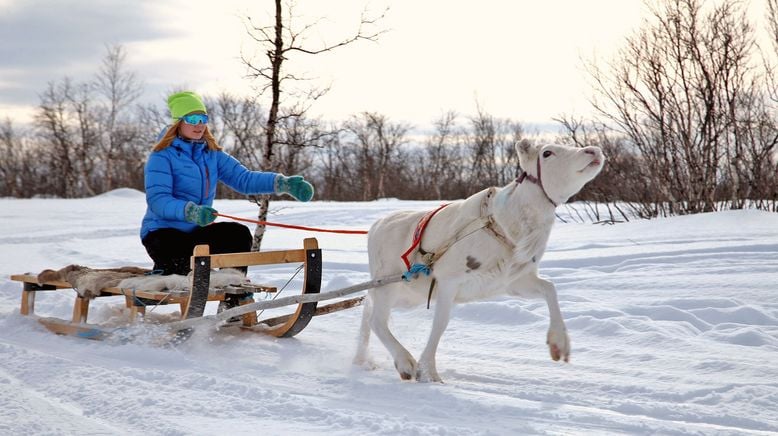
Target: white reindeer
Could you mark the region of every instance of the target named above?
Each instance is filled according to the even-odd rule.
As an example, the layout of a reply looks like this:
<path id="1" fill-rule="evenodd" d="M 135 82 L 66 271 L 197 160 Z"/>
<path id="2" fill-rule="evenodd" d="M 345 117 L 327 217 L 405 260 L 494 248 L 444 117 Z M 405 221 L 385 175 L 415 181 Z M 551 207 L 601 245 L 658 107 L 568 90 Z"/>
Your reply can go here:
<path id="1" fill-rule="evenodd" d="M 404 380 L 416 379 L 421 382 L 442 381 L 437 371 L 435 356 L 440 339 L 447 326 L 453 304 L 484 299 L 502 294 L 525 297 L 543 297 L 548 304 L 550 319 L 547 341 L 552 359 L 569 361 L 570 343 L 553 283 L 538 276 L 538 265 L 544 252 L 555 217 L 555 207 L 565 202 L 601 171 L 604 161 L 602 151 L 596 147 L 579 148 L 562 145 L 548 145 L 536 146 L 522 141 L 517 147 L 522 173 L 513 183 L 501 188 L 490 188 L 444 207 L 430 219 L 419 246 L 411 256 L 411 262 L 429 264 L 432 274 L 403 282 L 398 282 L 369 290 L 364 308 L 358 348 L 354 361 L 358 366 L 368 363 L 368 345 L 371 329 L 392 355 L 396 369 Z M 417 225 L 426 212 L 404 212 L 392 214 L 377 221 L 369 230 L 368 247 L 370 270 L 374 278 L 396 274 L 408 268 L 400 257 L 411 246 Z M 397 306 L 410 307 L 429 302 L 430 294 L 435 303 L 434 319 L 429 339 L 417 362 L 389 330 L 388 323 L 391 309 Z"/>

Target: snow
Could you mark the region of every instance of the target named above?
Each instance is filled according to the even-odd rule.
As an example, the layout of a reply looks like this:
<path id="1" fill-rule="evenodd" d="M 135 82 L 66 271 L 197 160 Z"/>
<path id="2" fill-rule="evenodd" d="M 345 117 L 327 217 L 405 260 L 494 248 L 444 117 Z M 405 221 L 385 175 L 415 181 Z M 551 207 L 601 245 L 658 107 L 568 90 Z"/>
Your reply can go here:
<path id="1" fill-rule="evenodd" d="M 171 435 L 209 434 L 460 435 L 495 434 L 776 434 L 778 425 L 778 214 L 745 210 L 606 225 L 556 223 L 540 272 L 554 280 L 573 345 L 570 365 L 551 361 L 544 343 L 549 319 L 544 301 L 501 298 L 456 307 L 438 352 L 438 367 L 445 384 L 401 382 L 386 351 L 374 336 L 370 346 L 377 368 L 369 370 L 351 365 L 361 313 L 359 307 L 319 317 L 294 339 L 276 339 L 252 333 L 200 331 L 178 348 L 160 348 L 141 338 L 129 343 L 91 341 L 51 334 L 32 318 L 18 315 L 21 285 L 8 279 L 11 274 L 61 267 L 73 263 L 95 267 L 151 266 L 137 233 L 145 205 L 142 192 L 121 189 L 89 199 L 0 199 L 0 434 L 148 434 Z M 431 210 L 438 202 L 385 200 L 365 203 L 311 202 L 274 202 L 271 221 L 327 228 L 367 229 L 374 220 L 396 209 Z M 270 228 L 263 249 L 301 248 L 303 237 L 317 236 L 324 258 L 323 291 L 333 290 L 368 280 L 365 237 Z M 426 340 L 432 312 L 422 307 L 394 312 L 394 333 L 418 355 Z M 38 293 L 35 310 L 41 315 L 70 318 L 74 293 L 65 291 Z M 122 299 L 100 298 L 90 307 L 90 322 L 116 325 L 126 319 Z M 294 274 L 294 266 L 251 268 L 251 280 L 283 286 Z M 214 206 L 222 213 L 252 218 L 255 206 L 243 201 L 221 201 Z M 177 305 L 149 309 L 149 320 L 174 319 Z M 299 289 L 301 277 L 292 278 L 284 297 Z M 205 313 L 217 310 L 211 302 Z"/>

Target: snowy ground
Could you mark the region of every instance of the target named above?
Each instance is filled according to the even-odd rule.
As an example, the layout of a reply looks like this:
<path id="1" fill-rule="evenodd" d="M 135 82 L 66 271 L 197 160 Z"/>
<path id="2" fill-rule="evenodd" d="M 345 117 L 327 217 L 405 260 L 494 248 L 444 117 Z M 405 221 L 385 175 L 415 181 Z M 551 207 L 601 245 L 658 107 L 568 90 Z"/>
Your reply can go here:
<path id="1" fill-rule="evenodd" d="M 31 318 L 18 315 L 20 285 L 7 276 L 75 263 L 96 267 L 151 266 L 137 235 L 145 203 L 142 193 L 121 189 L 96 198 L 77 200 L 0 200 L 0 434 L 112 435 L 123 434 L 333 434 L 337 435 L 608 434 L 776 434 L 778 422 L 778 214 L 750 211 L 734 211 L 614 225 L 556 224 L 540 272 L 555 281 L 573 346 L 570 365 L 551 361 L 544 343 L 548 320 L 545 302 L 500 299 L 457 307 L 438 352 L 438 368 L 446 384 L 401 382 L 387 353 L 374 337 L 371 347 L 378 369 L 369 371 L 351 366 L 361 308 L 315 318 L 304 332 L 289 340 L 250 334 L 200 332 L 178 349 L 160 349 L 143 342 L 122 344 L 54 336 Z M 317 236 L 324 255 L 324 291 L 368 280 L 365 237 L 271 229 L 263 248 L 300 248 L 302 237 Z M 273 220 L 309 226 L 362 229 L 394 209 L 431 209 L 437 202 L 380 201 L 367 203 L 275 202 Z M 393 327 L 400 340 L 418 355 L 426 339 L 432 312 L 420 308 L 395 313 Z M 70 318 L 73 291 L 40 294 L 35 304 L 37 314 Z M 124 318 L 122 299 L 102 298 L 92 305 L 89 322 L 115 323 Z M 284 285 L 293 269 L 272 268 L 248 273 L 254 281 Z M 227 214 L 252 217 L 252 206 L 242 201 L 217 201 L 216 208 Z M 177 306 L 156 308 L 148 317 L 158 320 L 173 317 Z"/>

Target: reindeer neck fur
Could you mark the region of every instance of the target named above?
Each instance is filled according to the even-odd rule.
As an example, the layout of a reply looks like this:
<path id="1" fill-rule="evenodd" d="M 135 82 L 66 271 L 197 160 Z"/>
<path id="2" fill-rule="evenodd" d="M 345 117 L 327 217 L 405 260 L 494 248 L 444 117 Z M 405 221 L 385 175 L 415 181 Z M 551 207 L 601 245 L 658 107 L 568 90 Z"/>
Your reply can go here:
<path id="1" fill-rule="evenodd" d="M 514 182 L 500 189 L 495 197 L 492 207 L 492 214 L 495 221 L 512 241 L 516 247 L 514 255 L 525 260 L 543 254 L 555 218 L 555 207 L 547 198 L 539 186 L 532 184 L 520 184 Z"/>

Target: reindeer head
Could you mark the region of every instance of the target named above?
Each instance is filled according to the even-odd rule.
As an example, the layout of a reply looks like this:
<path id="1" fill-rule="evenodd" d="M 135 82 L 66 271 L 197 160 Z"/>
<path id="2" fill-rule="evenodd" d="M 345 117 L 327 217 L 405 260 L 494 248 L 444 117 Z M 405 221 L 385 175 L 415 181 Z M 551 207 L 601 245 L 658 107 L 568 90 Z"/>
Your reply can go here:
<path id="1" fill-rule="evenodd" d="M 520 165 L 525 174 L 519 177 L 519 184 L 523 180 L 529 180 L 539 185 L 551 202 L 557 205 L 565 202 L 598 174 L 604 165 L 605 158 L 600 148 L 592 146 L 582 148 L 555 144 L 535 145 L 523 140 L 516 147 L 518 153 Z"/>

